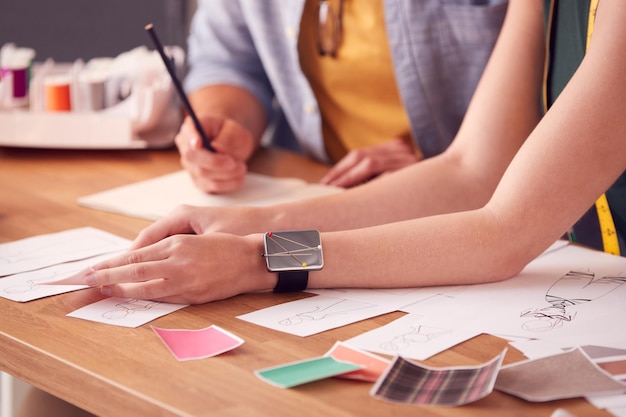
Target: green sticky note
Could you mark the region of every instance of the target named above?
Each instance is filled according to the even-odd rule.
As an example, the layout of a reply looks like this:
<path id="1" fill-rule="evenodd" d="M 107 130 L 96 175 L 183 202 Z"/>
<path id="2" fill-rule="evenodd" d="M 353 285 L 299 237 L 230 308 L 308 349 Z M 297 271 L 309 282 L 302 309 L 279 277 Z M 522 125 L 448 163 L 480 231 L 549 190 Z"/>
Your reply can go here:
<path id="1" fill-rule="evenodd" d="M 263 380 L 273 385 L 283 388 L 288 388 L 314 381 L 331 377 L 364 368 L 363 366 L 337 360 L 331 357 L 319 357 L 302 361 L 290 363 L 267 369 L 255 371 L 256 375 Z"/>

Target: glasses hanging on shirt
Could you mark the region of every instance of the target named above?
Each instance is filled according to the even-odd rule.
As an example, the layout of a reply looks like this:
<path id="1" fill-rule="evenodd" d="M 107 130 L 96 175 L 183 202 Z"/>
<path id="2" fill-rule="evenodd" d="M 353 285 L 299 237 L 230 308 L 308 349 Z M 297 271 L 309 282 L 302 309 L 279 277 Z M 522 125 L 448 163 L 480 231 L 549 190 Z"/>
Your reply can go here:
<path id="1" fill-rule="evenodd" d="M 318 5 L 317 39 L 319 55 L 324 56 L 329 56 L 335 58 L 341 41 L 342 27 L 343 0 L 336 1 L 326 0 L 319 0 Z"/>

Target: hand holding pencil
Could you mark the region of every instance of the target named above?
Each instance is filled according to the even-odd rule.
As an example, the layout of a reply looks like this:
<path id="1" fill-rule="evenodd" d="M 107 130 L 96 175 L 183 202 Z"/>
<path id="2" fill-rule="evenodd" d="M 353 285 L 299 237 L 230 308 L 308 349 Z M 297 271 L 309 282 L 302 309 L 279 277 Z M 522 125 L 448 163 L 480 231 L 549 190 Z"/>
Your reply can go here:
<path id="1" fill-rule="evenodd" d="M 174 65 L 170 57 L 166 55 L 164 48 L 155 31 L 152 23 L 145 25 L 145 30 L 149 33 L 157 50 L 161 57 L 179 96 L 188 114 L 191 118 L 198 133 L 201 136 L 203 145 L 209 151 L 214 152 L 214 150 L 209 139 L 203 129 L 192 107 L 176 74 Z"/>
<path id="2" fill-rule="evenodd" d="M 221 194 L 235 191 L 243 184 L 247 170 L 246 162 L 256 148 L 257 142 L 249 131 L 236 120 L 222 116 L 225 112 L 220 110 L 206 111 L 200 114 L 212 114 L 220 116 L 198 116 L 177 77 L 175 69 L 171 59 L 167 55 L 164 48 L 155 31 L 154 25 L 150 23 L 145 27 L 162 59 L 186 111 L 187 115 L 175 139 L 176 145 L 180 153 L 182 165 L 190 174 L 197 187 L 207 193 Z M 195 94 L 196 102 L 203 103 L 209 102 L 220 103 L 219 97 L 225 88 L 224 98 L 230 92 L 228 87 L 218 87 L 207 94 L 206 89 L 202 89 Z"/>
<path id="3" fill-rule="evenodd" d="M 234 120 L 225 118 L 206 116 L 199 119 L 208 136 L 211 137 L 215 152 L 210 152 L 203 147 L 201 139 L 197 132 L 191 119 L 187 117 L 183 123 L 175 139 L 181 158 L 181 164 L 190 174 L 196 186 L 207 193 L 220 194 L 232 192 L 240 188 L 244 182 L 247 169 L 246 161 L 255 149 L 255 141 L 247 130 Z"/>

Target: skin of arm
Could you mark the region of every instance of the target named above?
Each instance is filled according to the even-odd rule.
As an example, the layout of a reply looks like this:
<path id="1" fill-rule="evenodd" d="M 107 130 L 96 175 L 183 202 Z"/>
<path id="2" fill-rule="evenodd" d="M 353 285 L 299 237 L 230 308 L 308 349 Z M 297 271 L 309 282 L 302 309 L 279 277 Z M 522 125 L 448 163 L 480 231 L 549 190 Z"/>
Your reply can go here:
<path id="1" fill-rule="evenodd" d="M 421 156 L 401 137 L 396 137 L 375 145 L 352 150 L 331 168 L 327 174 L 320 181 L 320 183 L 340 187 L 351 187 L 358 185 L 378 176 L 395 171 L 421 160 Z"/>
<path id="2" fill-rule="evenodd" d="M 546 116 L 539 123 L 539 89 L 544 59 L 542 0 L 511 0 L 502 33 L 458 136 L 448 152 L 334 197 L 261 209 L 211 210 L 182 207 L 178 212 L 142 232 L 129 253 L 93 266 L 85 275 L 85 283 L 102 286 L 106 295 L 160 299 L 175 302 L 201 303 L 246 292 L 271 289 L 277 278 L 264 270 L 261 234 L 239 235 L 213 232 L 220 228 L 242 234 L 256 230 L 251 224 L 235 225 L 235 220 L 218 220 L 224 216 L 246 222 L 244 214 L 266 215 L 257 227 L 273 230 L 315 226 L 328 231 L 322 234 L 325 268 L 310 274 L 309 287 L 399 287 L 475 283 L 499 280 L 512 276 L 562 234 L 626 168 L 626 124 L 623 120 L 623 95 L 626 85 L 623 74 L 626 69 L 626 4 L 620 0 L 603 0 L 598 12 L 593 41 L 584 62 Z"/>
<path id="3" fill-rule="evenodd" d="M 444 153 L 349 190 L 340 194 L 265 208 L 238 208 L 223 210 L 207 209 L 203 215 L 186 213 L 177 217 L 194 217 L 194 230 L 245 233 L 275 229 L 291 229 L 314 226 L 323 231 L 353 229 L 440 214 L 480 208 L 487 203 L 508 164 L 540 118 L 539 95 L 544 56 L 543 25 L 540 18 L 542 11 L 540 2 L 533 0 L 530 5 L 519 6 L 516 2 L 509 6 L 509 13 L 491 59 L 469 107 L 466 117 L 454 142 Z M 162 228 L 151 241 L 176 232 L 176 227 L 166 221 L 154 227 Z M 195 210 L 187 208 L 179 211 Z M 176 218 L 173 223 L 181 222 Z"/>
<path id="4" fill-rule="evenodd" d="M 247 168 L 247 161 L 257 147 L 267 123 L 265 111 L 257 99 L 248 91 L 240 87 L 229 85 L 212 85 L 197 90 L 189 95 L 189 100 L 214 148 L 217 153 L 212 153 L 203 148 L 200 137 L 189 117 L 186 118 L 175 139 L 180 154 L 181 164 L 189 172 L 197 187 L 206 192 L 213 193 L 225 193 L 234 191 L 242 185 Z"/>

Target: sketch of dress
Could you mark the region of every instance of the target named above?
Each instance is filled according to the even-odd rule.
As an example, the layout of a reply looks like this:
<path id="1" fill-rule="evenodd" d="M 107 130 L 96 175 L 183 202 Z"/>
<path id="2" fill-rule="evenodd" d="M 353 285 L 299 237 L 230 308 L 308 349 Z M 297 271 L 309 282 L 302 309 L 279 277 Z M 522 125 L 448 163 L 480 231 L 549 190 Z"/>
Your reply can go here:
<path id="1" fill-rule="evenodd" d="M 375 306 L 374 304 L 366 303 L 344 299 L 334 301 L 330 304 L 325 306 L 321 305 L 317 305 L 313 310 L 302 312 L 278 321 L 280 325 L 287 326 L 297 325 L 309 321 L 319 321 L 331 316 L 350 313 L 350 312 Z"/>
<path id="2" fill-rule="evenodd" d="M 564 322 L 570 322 L 576 317 L 577 311 L 572 311 L 572 307 L 593 301 L 608 294 L 618 288 L 626 282 L 626 276 L 620 275 L 603 277 L 595 280 L 595 273 L 590 272 L 570 271 L 554 283 L 546 292 L 545 299 L 550 305 L 542 308 L 533 308 L 522 311 L 519 317 L 531 317 L 537 319 L 522 323 L 522 329 L 539 333 L 562 327 Z"/>
<path id="3" fill-rule="evenodd" d="M 16 284 L 3 289 L 4 293 L 9 294 L 23 294 L 32 291 L 36 289 L 38 285 L 34 280 L 28 280 L 20 284 Z"/>
<path id="4" fill-rule="evenodd" d="M 410 330 L 408 332 L 400 334 L 388 340 L 380 345 L 381 349 L 393 352 L 403 350 L 417 343 L 426 343 L 438 337 L 452 332 L 452 330 L 425 326 L 416 323 L 410 326 Z"/>
<path id="5" fill-rule="evenodd" d="M 39 289 L 41 284 L 53 281 L 59 277 L 68 275 L 80 271 L 80 269 L 74 269 L 58 271 L 55 269 L 50 270 L 46 270 L 46 275 L 42 278 L 36 278 L 28 279 L 10 286 L 5 287 L 2 291 L 6 294 L 16 295 L 17 294 L 25 294 Z M 58 266 L 54 267 L 58 269 Z M 40 273 L 35 275 L 41 275 Z"/>
<path id="6" fill-rule="evenodd" d="M 138 311 L 146 311 L 161 303 L 156 301 L 150 301 L 135 299 L 130 299 L 123 302 L 117 303 L 115 306 L 117 309 L 102 313 L 102 317 L 106 319 L 113 320 L 118 320 L 126 318 L 129 315 L 133 314 Z"/>

